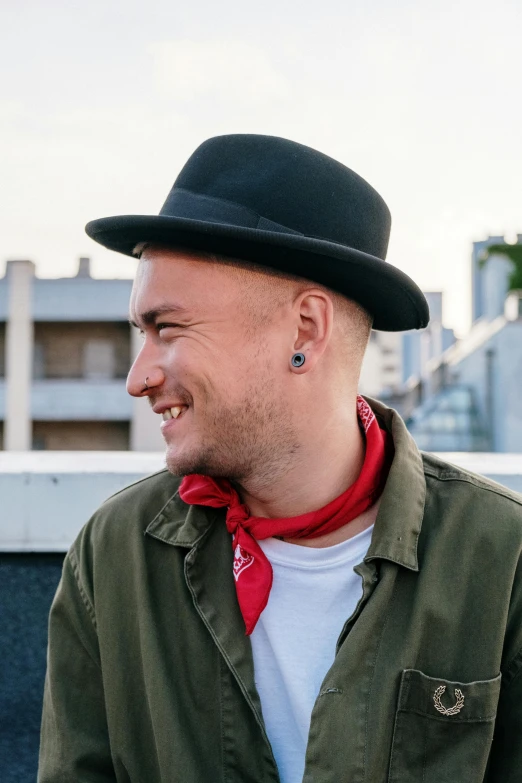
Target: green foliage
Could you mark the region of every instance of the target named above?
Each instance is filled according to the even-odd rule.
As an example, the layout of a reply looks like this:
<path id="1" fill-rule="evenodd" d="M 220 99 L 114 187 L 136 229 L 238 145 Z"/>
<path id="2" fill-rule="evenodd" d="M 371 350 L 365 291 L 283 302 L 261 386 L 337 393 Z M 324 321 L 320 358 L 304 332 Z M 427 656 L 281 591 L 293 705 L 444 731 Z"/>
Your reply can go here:
<path id="1" fill-rule="evenodd" d="M 513 269 L 508 282 L 508 291 L 518 290 L 522 290 L 522 244 L 513 245 L 503 244 L 498 244 L 489 246 L 480 262 L 481 266 L 485 265 L 492 255 L 501 255 L 509 259 L 512 263 Z"/>

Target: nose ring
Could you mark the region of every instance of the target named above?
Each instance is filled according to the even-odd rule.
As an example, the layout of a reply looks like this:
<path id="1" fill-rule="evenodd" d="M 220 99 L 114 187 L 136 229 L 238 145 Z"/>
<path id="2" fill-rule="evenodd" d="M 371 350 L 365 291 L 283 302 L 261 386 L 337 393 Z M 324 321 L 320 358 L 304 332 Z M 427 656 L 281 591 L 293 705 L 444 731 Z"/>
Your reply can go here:
<path id="1" fill-rule="evenodd" d="M 148 383 L 147 383 L 149 375 L 145 378 L 144 387 L 144 391 L 149 389 Z"/>

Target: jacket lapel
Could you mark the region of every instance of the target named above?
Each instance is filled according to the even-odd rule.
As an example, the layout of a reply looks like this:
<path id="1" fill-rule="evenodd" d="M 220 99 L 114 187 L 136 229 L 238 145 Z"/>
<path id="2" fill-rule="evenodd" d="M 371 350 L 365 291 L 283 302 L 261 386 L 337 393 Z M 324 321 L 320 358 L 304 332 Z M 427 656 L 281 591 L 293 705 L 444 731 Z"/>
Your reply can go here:
<path id="1" fill-rule="evenodd" d="M 185 558 L 185 578 L 196 609 L 242 692 L 266 741 L 268 761 L 273 765 L 273 780 L 278 780 L 277 768 L 263 722 L 260 699 L 255 686 L 252 650 L 250 640 L 246 635 L 244 622 L 238 604 L 233 576 L 233 560 L 232 539 L 226 528 L 224 510 L 198 506 L 186 506 L 176 493 L 148 526 L 146 533 L 168 544 L 185 547 L 189 550 Z"/>

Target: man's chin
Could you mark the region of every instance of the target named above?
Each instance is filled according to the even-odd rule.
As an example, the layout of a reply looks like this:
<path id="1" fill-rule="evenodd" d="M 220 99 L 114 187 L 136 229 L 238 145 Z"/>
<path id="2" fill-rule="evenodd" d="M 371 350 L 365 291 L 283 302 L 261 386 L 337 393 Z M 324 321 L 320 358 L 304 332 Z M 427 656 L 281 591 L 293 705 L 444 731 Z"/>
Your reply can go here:
<path id="1" fill-rule="evenodd" d="M 176 476 L 184 476 L 192 474 L 198 474 L 216 477 L 229 477 L 230 469 L 230 465 L 226 465 L 217 455 L 210 454 L 208 450 L 204 453 L 198 450 L 191 451 L 167 447 L 166 458 L 166 463 L 168 471 Z"/>
<path id="2" fill-rule="evenodd" d="M 176 476 L 183 476 L 195 473 L 199 473 L 198 466 L 202 463 L 199 455 L 200 449 L 192 445 L 192 449 L 186 442 L 182 445 L 179 441 L 175 442 L 170 442 L 166 439 L 166 464 L 169 472 Z"/>
<path id="3" fill-rule="evenodd" d="M 185 476 L 199 471 L 193 469 L 194 464 L 192 460 L 187 460 L 187 458 L 180 454 L 175 452 L 173 454 L 173 450 L 167 449 L 166 456 L 166 465 L 169 472 L 176 476 Z"/>

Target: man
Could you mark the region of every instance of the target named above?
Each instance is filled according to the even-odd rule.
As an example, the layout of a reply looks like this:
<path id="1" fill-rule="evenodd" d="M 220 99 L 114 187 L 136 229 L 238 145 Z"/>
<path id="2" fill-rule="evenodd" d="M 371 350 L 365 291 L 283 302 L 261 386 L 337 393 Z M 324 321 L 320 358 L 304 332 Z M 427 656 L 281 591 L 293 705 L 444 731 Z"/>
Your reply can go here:
<path id="1" fill-rule="evenodd" d="M 184 166 L 159 216 L 126 216 L 97 220 L 87 226 L 88 234 L 109 248 L 140 257 L 131 303 L 131 319 L 143 334 L 143 346 L 128 376 L 129 393 L 147 398 L 161 420 L 168 469 L 133 485 L 108 500 L 84 528 L 68 554 L 51 613 L 39 780 L 213 783 L 357 783 L 441 783 L 511 783 L 522 780 L 522 576 L 519 563 L 522 544 L 522 498 L 497 485 L 419 452 L 398 415 L 383 405 L 357 397 L 359 371 L 371 326 L 388 331 L 424 327 L 428 318 L 426 301 L 414 282 L 384 261 L 390 225 L 388 209 L 378 194 L 356 174 L 318 152 L 286 140 L 260 136 L 225 136 L 206 141 Z"/>

